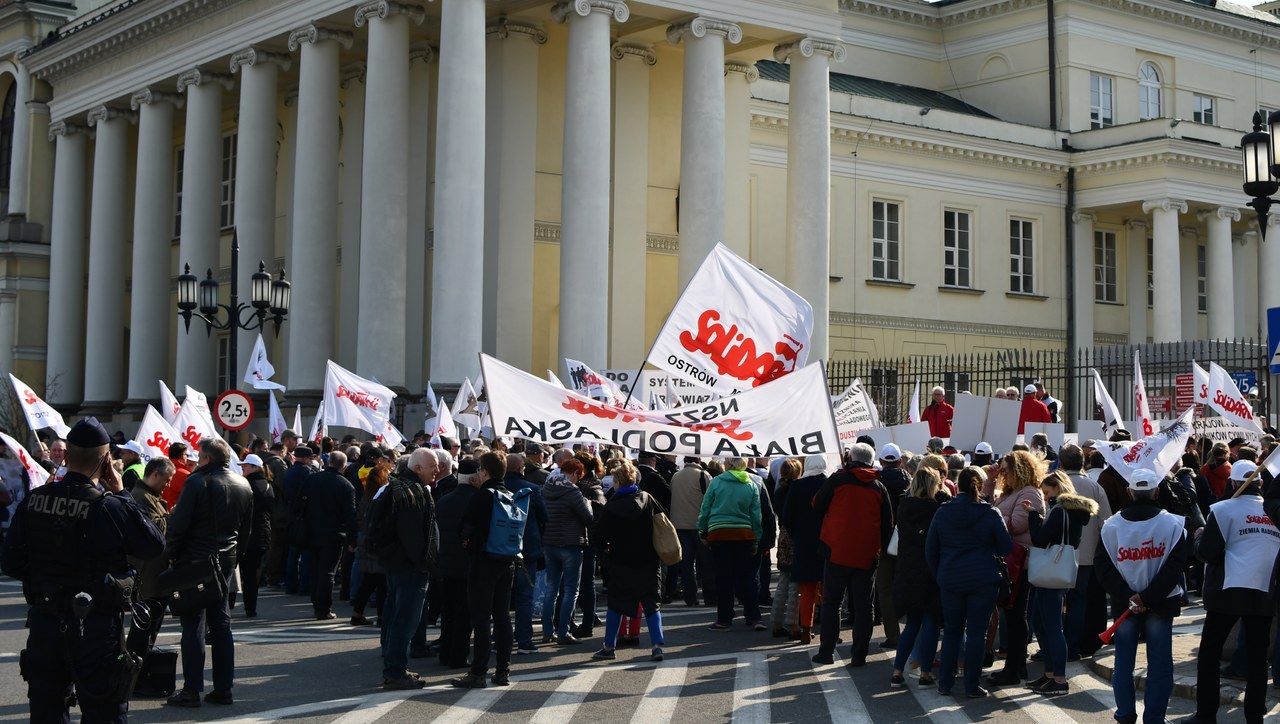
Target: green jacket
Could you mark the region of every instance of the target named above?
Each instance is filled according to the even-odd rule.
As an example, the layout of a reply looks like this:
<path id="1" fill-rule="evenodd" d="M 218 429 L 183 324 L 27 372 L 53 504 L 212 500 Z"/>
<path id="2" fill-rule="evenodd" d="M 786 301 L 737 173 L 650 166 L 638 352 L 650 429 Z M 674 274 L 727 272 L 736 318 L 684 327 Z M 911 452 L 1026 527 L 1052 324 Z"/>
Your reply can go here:
<path id="1" fill-rule="evenodd" d="M 756 543 L 760 541 L 763 532 L 760 499 L 760 490 L 745 471 L 727 471 L 712 480 L 703 498 L 697 525 L 700 535 L 704 536 L 713 531 L 729 528 L 749 528 L 754 532 Z"/>

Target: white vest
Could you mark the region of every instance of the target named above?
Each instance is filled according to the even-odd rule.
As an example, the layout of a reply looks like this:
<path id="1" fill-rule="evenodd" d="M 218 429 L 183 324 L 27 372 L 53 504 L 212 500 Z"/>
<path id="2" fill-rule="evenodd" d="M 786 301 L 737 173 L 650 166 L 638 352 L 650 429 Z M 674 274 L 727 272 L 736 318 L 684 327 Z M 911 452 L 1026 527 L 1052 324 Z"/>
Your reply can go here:
<path id="1" fill-rule="evenodd" d="M 1145 521 L 1131 521 L 1118 514 L 1107 520 L 1102 529 L 1101 540 L 1117 569 L 1133 591 L 1140 592 L 1146 589 L 1165 563 L 1176 545 L 1181 541 L 1184 535 L 1184 518 L 1162 510 L 1157 516 Z M 1182 596 L 1183 589 L 1179 584 L 1170 592 L 1169 597 Z"/>
<path id="2" fill-rule="evenodd" d="M 1217 522 L 1225 542 L 1224 573 L 1224 589 L 1245 588 L 1268 592 L 1270 588 L 1272 574 L 1280 548 L 1280 532 L 1263 510 L 1263 501 L 1261 497 L 1243 494 L 1237 498 L 1220 501 L 1210 506 L 1210 514 Z"/>

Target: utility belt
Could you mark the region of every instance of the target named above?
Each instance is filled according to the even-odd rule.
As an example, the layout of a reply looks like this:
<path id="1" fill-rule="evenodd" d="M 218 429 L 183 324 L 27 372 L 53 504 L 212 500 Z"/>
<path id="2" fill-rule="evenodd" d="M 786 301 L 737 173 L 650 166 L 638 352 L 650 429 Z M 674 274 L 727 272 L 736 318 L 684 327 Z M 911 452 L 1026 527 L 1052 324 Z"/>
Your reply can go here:
<path id="1" fill-rule="evenodd" d="M 129 611 L 136 596 L 137 574 L 132 568 L 122 574 L 105 574 L 95 581 L 23 581 L 23 593 L 27 603 L 40 612 L 61 615 L 72 611 L 74 599 L 80 593 L 87 593 L 91 597 L 93 610 L 103 613 L 119 613 Z"/>

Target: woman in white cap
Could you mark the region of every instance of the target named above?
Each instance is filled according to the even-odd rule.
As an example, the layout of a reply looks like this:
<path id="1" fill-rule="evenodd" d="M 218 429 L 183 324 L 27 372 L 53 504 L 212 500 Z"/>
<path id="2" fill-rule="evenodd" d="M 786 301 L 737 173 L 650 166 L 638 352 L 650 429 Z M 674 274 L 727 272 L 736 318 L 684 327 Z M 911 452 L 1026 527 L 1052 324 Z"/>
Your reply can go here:
<path id="1" fill-rule="evenodd" d="M 272 514 L 274 501 L 269 469 L 259 455 L 250 452 L 240 463 L 243 473 L 253 492 L 253 518 L 249 540 L 239 562 L 245 616 L 249 618 L 256 617 L 261 565 L 263 559 L 270 547 Z"/>

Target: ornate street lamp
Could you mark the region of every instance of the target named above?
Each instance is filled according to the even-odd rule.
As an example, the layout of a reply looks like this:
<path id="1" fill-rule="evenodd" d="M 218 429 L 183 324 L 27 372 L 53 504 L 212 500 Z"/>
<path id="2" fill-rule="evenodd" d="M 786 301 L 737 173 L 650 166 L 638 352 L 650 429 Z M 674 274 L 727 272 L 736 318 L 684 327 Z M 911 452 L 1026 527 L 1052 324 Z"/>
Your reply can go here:
<path id="1" fill-rule="evenodd" d="M 251 276 L 251 304 L 244 304 L 239 301 L 238 279 L 239 253 L 238 233 L 233 233 L 231 257 L 230 304 L 219 304 L 219 283 L 212 275 L 212 269 L 206 270 L 206 278 L 200 281 L 191 271 L 189 263 L 184 265 L 184 272 L 177 277 L 178 310 L 188 334 L 192 317 L 198 318 L 205 322 L 207 336 L 215 329 L 230 332 L 228 342 L 227 379 L 234 387 L 237 352 L 237 330 L 251 331 L 264 328 L 269 318 L 273 322 L 277 338 L 289 311 L 291 290 L 284 267 L 280 269 L 278 279 L 273 280 L 260 260 L 258 271 Z M 226 320 L 220 318 L 222 310 L 226 312 Z"/>
<path id="2" fill-rule="evenodd" d="M 1275 147 L 1280 140 L 1280 112 L 1272 112 L 1267 122 L 1271 132 L 1263 131 L 1264 120 L 1261 111 L 1255 111 L 1253 118 L 1253 130 L 1243 136 L 1241 143 L 1244 180 L 1243 191 L 1252 198 L 1248 205 L 1255 209 L 1258 217 L 1261 239 L 1265 242 L 1268 212 L 1273 202 L 1271 196 L 1280 190 L 1280 164 L 1276 163 L 1280 155 L 1280 149 Z"/>

